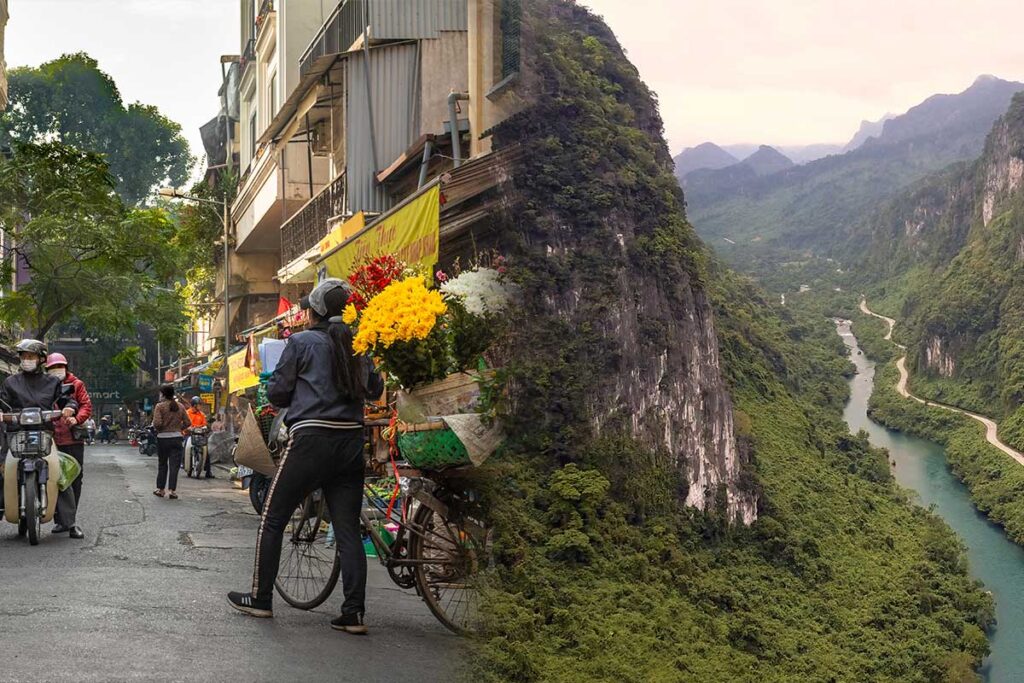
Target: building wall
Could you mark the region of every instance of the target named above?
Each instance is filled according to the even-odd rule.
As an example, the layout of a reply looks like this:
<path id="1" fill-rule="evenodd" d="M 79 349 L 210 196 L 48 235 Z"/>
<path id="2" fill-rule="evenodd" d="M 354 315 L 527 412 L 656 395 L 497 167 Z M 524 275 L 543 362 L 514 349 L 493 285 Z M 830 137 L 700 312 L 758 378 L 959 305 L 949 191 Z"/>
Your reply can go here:
<path id="1" fill-rule="evenodd" d="M 502 0 L 469 0 L 468 16 L 469 20 L 469 85 L 470 95 L 469 114 L 472 133 L 471 156 L 475 157 L 490 152 L 492 147 L 490 138 L 480 136 L 520 110 L 523 103 L 516 90 L 523 85 L 515 78 L 503 88 L 496 88 L 503 80 L 501 71 L 502 49 L 502 38 L 500 22 Z"/>
<path id="2" fill-rule="evenodd" d="M 468 63 L 468 34 L 464 31 L 441 31 L 437 40 L 426 40 L 422 42 L 421 70 L 422 85 L 421 94 L 421 108 L 419 134 L 440 134 L 444 132 L 444 125 L 449 120 L 448 97 L 452 91 L 463 93 L 468 91 L 469 81 L 468 72 L 465 67 Z M 461 119 L 469 118 L 465 103 L 461 103 L 463 111 L 458 117 Z"/>

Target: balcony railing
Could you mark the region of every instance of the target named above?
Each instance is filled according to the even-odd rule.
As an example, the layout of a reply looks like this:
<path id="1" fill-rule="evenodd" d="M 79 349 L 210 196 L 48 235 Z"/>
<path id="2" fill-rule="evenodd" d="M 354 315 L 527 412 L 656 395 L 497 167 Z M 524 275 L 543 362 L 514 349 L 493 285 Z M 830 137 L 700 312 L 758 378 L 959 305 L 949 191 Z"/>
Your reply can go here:
<path id="1" fill-rule="evenodd" d="M 282 264 L 290 263 L 315 246 L 327 235 L 328 220 L 345 213 L 347 188 L 346 174 L 342 173 L 307 203 L 282 226 L 281 242 L 282 246 Z"/>
<path id="2" fill-rule="evenodd" d="M 274 0 L 263 0 L 256 19 L 257 23 L 261 25 L 269 13 L 275 11 L 275 4 Z"/>
<path id="3" fill-rule="evenodd" d="M 242 56 L 242 65 L 243 69 L 249 63 L 255 62 L 256 58 L 255 47 L 255 38 L 250 38 L 246 44 Z"/>
<path id="4" fill-rule="evenodd" d="M 367 0 L 339 0 L 337 7 L 313 39 L 300 59 L 300 74 L 304 76 L 317 59 L 326 55 L 334 54 L 346 51 L 364 31 L 367 19 Z"/>

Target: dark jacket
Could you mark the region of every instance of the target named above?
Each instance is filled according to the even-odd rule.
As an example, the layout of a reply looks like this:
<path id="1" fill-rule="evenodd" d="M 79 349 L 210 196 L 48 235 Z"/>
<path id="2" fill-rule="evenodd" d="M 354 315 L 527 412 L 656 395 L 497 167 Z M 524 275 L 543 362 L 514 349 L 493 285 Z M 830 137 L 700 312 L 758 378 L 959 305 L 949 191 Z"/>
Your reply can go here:
<path id="1" fill-rule="evenodd" d="M 7 378 L 0 387 L 0 399 L 5 403 L 4 410 L 10 409 L 16 411 L 26 408 L 40 408 L 44 410 L 62 409 L 67 407 L 77 410 L 78 405 L 74 398 L 64 396 L 62 382 L 54 377 L 42 372 L 30 373 L 19 372 Z M 53 423 L 43 424 L 44 429 L 52 430 Z M 17 425 L 9 425 L 9 431 L 17 431 Z"/>
<path id="2" fill-rule="evenodd" d="M 68 372 L 63 382 L 62 391 L 63 395 L 74 399 L 77 404 L 76 421 L 78 425 L 83 425 L 91 417 L 93 408 L 90 397 L 84 383 L 72 373 Z M 54 441 L 60 446 L 82 443 L 82 439 L 75 438 L 70 424 L 62 418 L 54 421 Z"/>
<path id="3" fill-rule="evenodd" d="M 308 427 L 339 428 L 357 428 L 363 426 L 364 412 L 363 401 L 354 399 L 336 385 L 332 357 L 333 349 L 325 324 L 318 324 L 311 329 L 290 337 L 277 366 L 268 383 L 267 397 L 275 407 L 289 409 L 284 423 L 292 430 Z M 361 359 L 369 399 L 378 399 L 383 391 L 383 380 L 374 370 L 369 357 Z"/>

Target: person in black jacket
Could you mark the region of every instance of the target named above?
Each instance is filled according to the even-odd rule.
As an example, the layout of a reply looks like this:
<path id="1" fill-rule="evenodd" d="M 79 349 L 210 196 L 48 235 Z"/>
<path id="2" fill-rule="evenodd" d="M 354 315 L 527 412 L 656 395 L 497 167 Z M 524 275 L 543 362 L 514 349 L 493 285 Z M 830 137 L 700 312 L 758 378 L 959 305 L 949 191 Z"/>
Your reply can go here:
<path id="1" fill-rule="evenodd" d="M 64 395 L 62 381 L 44 372 L 47 349 L 43 342 L 31 339 L 20 341 L 16 348 L 20 358 L 20 372 L 10 376 L 0 386 L 0 399 L 6 410 L 19 411 L 25 408 L 38 408 L 45 410 L 62 409 L 63 418 L 74 417 L 78 406 L 74 399 Z M 84 539 L 84 533 L 76 523 L 77 515 L 77 502 L 73 489 L 70 487 L 58 495 L 55 532 L 69 531 L 72 539 Z M 49 422 L 42 424 L 42 429 L 52 432 L 54 423 Z M 17 425 L 10 425 L 7 431 L 18 431 Z M 60 476 L 59 471 L 50 476 Z"/>
<path id="2" fill-rule="evenodd" d="M 363 412 L 365 400 L 380 398 L 384 384 L 369 358 L 352 353 L 352 330 L 340 319 L 351 292 L 347 284 L 334 278 L 322 281 L 302 303 L 311 312 L 313 324 L 310 330 L 291 336 L 268 385 L 268 398 L 277 408 L 289 408 L 285 419 L 290 438 L 266 498 L 257 541 L 254 575 L 251 592 L 228 594 L 230 605 L 251 616 L 272 617 L 272 592 L 279 565 L 284 530 L 297 505 L 313 491 L 323 488 L 329 508 L 340 556 L 344 595 L 341 616 L 331 621 L 332 629 L 362 635 L 368 631 L 363 623 L 367 566 L 359 525 L 364 483 L 364 449 Z"/>

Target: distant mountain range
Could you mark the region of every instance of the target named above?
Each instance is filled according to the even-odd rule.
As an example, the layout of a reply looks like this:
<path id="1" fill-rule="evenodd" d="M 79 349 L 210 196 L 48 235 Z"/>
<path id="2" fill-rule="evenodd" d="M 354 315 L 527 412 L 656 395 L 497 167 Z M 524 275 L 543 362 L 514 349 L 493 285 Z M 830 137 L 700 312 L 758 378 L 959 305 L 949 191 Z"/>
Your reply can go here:
<path id="1" fill-rule="evenodd" d="M 718 170 L 739 163 L 740 159 L 712 142 L 708 142 L 685 150 L 675 158 L 677 177 L 681 179 L 694 170 L 705 169 Z"/>
<path id="2" fill-rule="evenodd" d="M 1024 90 L 1024 84 L 983 76 L 960 94 L 933 96 L 901 115 L 864 125 L 851 142 L 852 150 L 764 175 L 737 165 L 716 170 L 690 171 L 684 182 L 690 218 L 701 235 L 724 253 L 746 251 L 746 257 L 757 258 L 753 251 L 784 250 L 809 250 L 826 253 L 848 244 L 868 214 L 880 204 L 922 178 L 953 163 L 978 158 L 995 120 L 1007 111 L 1014 93 Z"/>
<path id="3" fill-rule="evenodd" d="M 893 114 L 886 114 L 883 118 L 877 121 L 863 121 L 860 128 L 848 144 L 841 151 L 846 152 L 852 151 L 860 147 L 871 138 L 880 136 L 883 131 L 885 122 L 893 118 Z"/>

